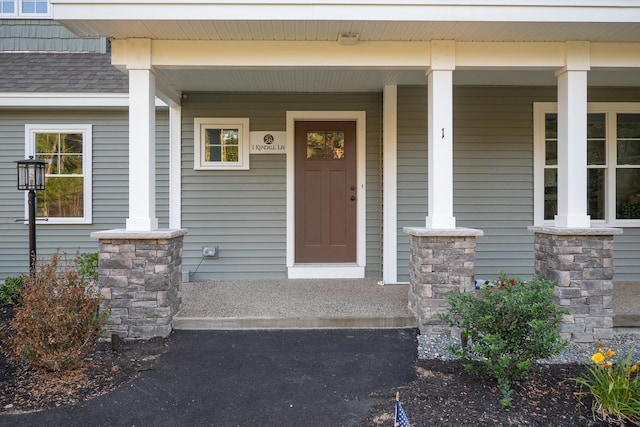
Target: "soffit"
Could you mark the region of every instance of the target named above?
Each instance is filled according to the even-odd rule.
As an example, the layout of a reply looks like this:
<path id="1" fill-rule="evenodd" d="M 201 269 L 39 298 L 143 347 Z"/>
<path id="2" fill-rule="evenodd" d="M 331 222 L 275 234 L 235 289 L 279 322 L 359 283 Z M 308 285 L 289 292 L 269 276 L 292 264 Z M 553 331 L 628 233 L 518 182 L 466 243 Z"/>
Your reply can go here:
<path id="1" fill-rule="evenodd" d="M 189 70 L 174 70 L 168 69 L 156 70 L 158 77 L 176 92 L 339 92 L 380 92 L 384 85 L 427 85 L 427 78 L 423 70 L 376 70 L 322 69 L 312 69 L 289 69 L 251 70 L 247 69 Z M 556 86 L 555 70 L 455 70 L 454 75 L 454 85 L 541 86 Z M 637 86 L 637 70 L 591 70 L 588 74 L 588 85 L 593 87 L 604 86 Z"/>
<path id="2" fill-rule="evenodd" d="M 160 40 L 211 40 L 234 41 L 336 41 L 339 34 L 358 33 L 361 41 L 418 41 L 445 40 L 490 42 L 495 41 L 512 41 L 517 42 L 536 41 L 541 42 L 579 40 L 598 42 L 640 42 L 640 23 L 630 22 L 472 22 L 352 21 L 274 20 L 269 21 L 239 20 L 91 20 L 69 20 L 61 19 L 62 23 L 78 35 L 85 36 L 103 36 L 117 39 L 136 38 L 146 38 Z"/>

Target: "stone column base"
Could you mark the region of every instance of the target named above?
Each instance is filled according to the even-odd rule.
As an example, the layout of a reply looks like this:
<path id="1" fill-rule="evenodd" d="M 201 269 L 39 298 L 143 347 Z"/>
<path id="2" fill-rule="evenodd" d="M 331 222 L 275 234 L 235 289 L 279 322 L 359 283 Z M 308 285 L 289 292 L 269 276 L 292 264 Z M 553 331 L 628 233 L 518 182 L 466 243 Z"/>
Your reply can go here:
<path id="1" fill-rule="evenodd" d="M 560 307 L 568 310 L 569 314 L 564 316 L 559 332 L 562 337 L 574 342 L 583 343 L 592 343 L 613 339 L 613 314 L 612 301 L 614 269 L 613 264 L 613 237 L 617 234 L 622 234 L 622 230 L 613 228 L 578 228 L 530 227 L 529 230 L 535 233 L 535 272 L 543 277 L 556 283 L 554 294 L 555 303 Z"/>
<path id="2" fill-rule="evenodd" d="M 162 230 L 147 232 L 128 232 L 124 230 L 112 230 L 92 233 L 91 237 L 99 240 L 99 281 L 101 300 L 101 310 L 111 310 L 105 328 L 106 335 L 118 334 L 123 339 L 149 339 L 155 337 L 167 337 L 172 329 L 172 321 L 179 308 L 180 302 L 178 292 L 181 281 L 181 272 L 183 240 L 186 230 Z"/>
<path id="3" fill-rule="evenodd" d="M 474 291 L 475 247 L 476 237 L 484 235 L 482 230 L 462 228 L 447 230 L 420 228 L 404 228 L 404 232 L 410 235 L 410 276 L 409 307 L 416 317 L 418 327 L 422 333 L 445 334 L 452 334 L 451 328 L 445 324 L 437 317 L 437 313 L 446 312 L 448 308 L 443 296 L 453 291 L 469 292 Z"/>

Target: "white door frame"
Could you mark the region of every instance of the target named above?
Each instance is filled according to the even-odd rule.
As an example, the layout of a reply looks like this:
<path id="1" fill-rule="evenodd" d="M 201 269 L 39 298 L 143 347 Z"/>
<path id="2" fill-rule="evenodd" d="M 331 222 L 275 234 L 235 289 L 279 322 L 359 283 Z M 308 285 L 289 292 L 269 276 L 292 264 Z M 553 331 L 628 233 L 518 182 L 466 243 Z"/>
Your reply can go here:
<path id="1" fill-rule="evenodd" d="M 286 259 L 289 278 L 365 278 L 366 254 L 366 111 L 287 111 L 286 118 L 286 208 L 287 228 L 286 235 Z M 295 121 L 312 121 L 314 120 L 321 121 L 356 121 L 356 149 L 357 205 L 356 262 L 339 264 L 296 264 L 295 259 L 295 158 L 294 154 L 295 136 Z"/>

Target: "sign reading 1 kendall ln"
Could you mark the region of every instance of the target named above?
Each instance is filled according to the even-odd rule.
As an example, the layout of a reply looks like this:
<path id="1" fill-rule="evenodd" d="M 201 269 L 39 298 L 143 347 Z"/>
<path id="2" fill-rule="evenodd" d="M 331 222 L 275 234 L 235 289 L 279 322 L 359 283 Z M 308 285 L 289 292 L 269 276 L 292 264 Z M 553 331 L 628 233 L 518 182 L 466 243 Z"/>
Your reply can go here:
<path id="1" fill-rule="evenodd" d="M 286 132 L 282 131 L 252 131 L 250 134 L 250 154 L 286 154 Z"/>

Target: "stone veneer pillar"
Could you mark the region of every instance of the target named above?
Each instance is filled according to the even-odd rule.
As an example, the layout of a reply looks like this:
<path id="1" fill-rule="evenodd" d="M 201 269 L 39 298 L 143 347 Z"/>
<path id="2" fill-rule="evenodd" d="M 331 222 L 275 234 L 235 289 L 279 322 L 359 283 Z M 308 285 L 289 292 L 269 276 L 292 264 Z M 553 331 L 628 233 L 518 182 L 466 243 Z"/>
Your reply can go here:
<path id="1" fill-rule="evenodd" d="M 560 327 L 560 335 L 573 342 L 592 343 L 613 338 L 613 314 L 612 301 L 614 268 L 613 263 L 613 235 L 622 234 L 622 229 L 608 228 L 577 228 L 532 227 L 528 229 L 535 233 L 535 272 L 543 277 L 556 283 L 554 295 L 556 304 L 561 308 L 568 309 L 569 314 L 564 317 Z"/>
<path id="2" fill-rule="evenodd" d="M 167 337 L 172 329 L 172 321 L 179 308 L 180 300 L 178 293 L 181 279 L 183 240 L 186 230 L 162 230 L 146 232 L 129 232 L 125 230 L 111 230 L 91 233 L 91 237 L 99 240 L 99 281 L 101 300 L 101 310 L 109 309 L 110 313 L 105 327 L 107 336 L 114 334 L 126 339 L 149 339 L 155 337 Z"/>
<path id="3" fill-rule="evenodd" d="M 411 228 L 407 227 L 403 230 L 410 236 L 410 274 L 409 307 L 416 317 L 418 327 L 422 333 L 451 334 L 451 328 L 446 325 L 437 317 L 437 313 L 446 312 L 448 308 L 443 296 L 453 291 L 470 292 L 475 290 L 474 279 L 476 237 L 483 235 L 483 231 L 465 228 L 445 229 Z"/>

